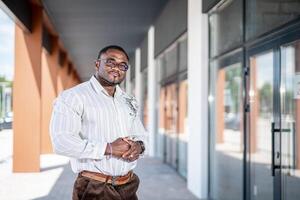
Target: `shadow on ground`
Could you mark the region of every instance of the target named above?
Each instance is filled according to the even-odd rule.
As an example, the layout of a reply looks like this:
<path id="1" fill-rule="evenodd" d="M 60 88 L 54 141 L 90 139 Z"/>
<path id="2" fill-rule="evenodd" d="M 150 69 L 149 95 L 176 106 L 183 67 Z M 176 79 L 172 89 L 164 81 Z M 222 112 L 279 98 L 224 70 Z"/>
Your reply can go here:
<path id="1" fill-rule="evenodd" d="M 70 200 L 72 196 L 73 183 L 76 177 L 76 174 L 73 173 L 71 169 L 69 162 L 68 164 L 64 165 L 63 166 L 63 171 L 53 187 L 48 195 L 43 197 L 37 198 L 34 200 Z M 49 168 L 44 168 L 40 170 L 43 171 L 54 169 L 53 168 L 53 167 Z M 56 166 L 58 167 L 62 167 L 61 164 L 60 166 Z"/>
<path id="2" fill-rule="evenodd" d="M 174 170 L 160 161 L 156 159 L 150 158 L 146 158 L 140 160 L 137 167 L 134 171 L 140 178 L 140 185 L 138 193 L 139 200 L 197 200 L 187 189 L 185 180 L 180 177 Z M 34 200 L 69 200 L 71 199 L 74 180 L 76 179 L 76 175 L 72 171 L 69 164 L 63 166 L 63 171 L 61 175 L 58 179 L 48 195 L 43 197 L 37 198 Z M 49 170 L 53 169 L 53 167 L 50 168 L 41 170 Z"/>

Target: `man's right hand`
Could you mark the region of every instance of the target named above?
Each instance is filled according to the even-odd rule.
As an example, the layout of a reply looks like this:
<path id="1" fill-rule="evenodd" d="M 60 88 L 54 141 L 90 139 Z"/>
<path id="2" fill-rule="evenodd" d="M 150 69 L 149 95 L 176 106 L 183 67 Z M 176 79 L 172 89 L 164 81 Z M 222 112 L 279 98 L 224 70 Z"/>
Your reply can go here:
<path id="1" fill-rule="evenodd" d="M 130 144 L 127 144 L 129 143 L 125 141 L 121 138 L 119 138 L 117 139 L 111 143 L 110 142 L 111 148 L 111 150 L 109 146 L 110 145 L 107 145 L 105 153 L 105 155 L 111 155 L 118 158 L 121 158 L 123 154 L 129 150 L 130 148 Z M 112 148 L 112 153 L 111 151 Z"/>

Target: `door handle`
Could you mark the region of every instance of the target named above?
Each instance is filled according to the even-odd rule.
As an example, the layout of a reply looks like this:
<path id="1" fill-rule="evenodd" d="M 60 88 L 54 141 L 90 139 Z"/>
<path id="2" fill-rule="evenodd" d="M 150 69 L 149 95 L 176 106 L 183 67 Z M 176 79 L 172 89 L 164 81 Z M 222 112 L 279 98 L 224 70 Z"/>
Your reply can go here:
<path id="1" fill-rule="evenodd" d="M 292 140 L 293 144 L 292 143 L 293 147 L 293 164 L 292 168 L 295 169 L 296 169 L 296 161 L 297 157 L 296 144 L 297 146 L 296 141 L 296 126 L 295 122 L 292 122 L 292 138 L 293 142 Z"/>
<path id="2" fill-rule="evenodd" d="M 275 162 L 275 133 L 280 133 L 281 130 L 280 129 L 276 129 L 275 127 L 275 123 L 273 121 L 271 124 L 271 141 L 272 139 L 271 144 L 271 170 L 272 176 L 275 176 L 275 170 L 280 168 L 280 165 L 276 165 Z M 278 159 L 280 157 L 280 153 L 278 152 L 276 152 L 276 158 Z"/>

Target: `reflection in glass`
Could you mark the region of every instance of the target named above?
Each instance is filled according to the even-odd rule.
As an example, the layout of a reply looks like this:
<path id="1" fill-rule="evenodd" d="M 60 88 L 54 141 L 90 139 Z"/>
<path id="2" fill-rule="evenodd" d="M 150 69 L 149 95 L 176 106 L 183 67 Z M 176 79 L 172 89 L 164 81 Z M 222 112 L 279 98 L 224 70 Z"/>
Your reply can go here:
<path id="1" fill-rule="evenodd" d="M 300 0 L 274 0 L 270 1 L 266 0 L 247 0 L 246 11 L 246 35 L 247 39 L 249 39 L 271 30 L 292 20 L 300 16 Z"/>
<path id="2" fill-rule="evenodd" d="M 177 168 L 177 122 L 178 118 L 177 105 L 177 94 L 176 85 L 177 84 L 173 83 L 164 87 L 166 88 L 165 95 L 165 103 L 164 101 L 165 107 L 165 123 L 166 143 L 166 162 L 170 164 L 175 168 Z"/>
<path id="3" fill-rule="evenodd" d="M 242 43 L 243 25 L 243 13 L 242 15 L 243 7 L 243 1 L 239 0 L 234 0 L 232 1 L 227 1 L 219 7 L 209 16 L 210 30 L 210 51 L 211 57 L 216 56 L 238 46 L 238 45 Z"/>
<path id="4" fill-rule="evenodd" d="M 142 71 L 142 80 L 144 80 L 142 86 L 142 94 L 141 111 L 142 115 L 143 123 L 147 131 L 148 129 L 148 74 L 147 69 L 144 69 L 143 73 Z"/>
<path id="5" fill-rule="evenodd" d="M 282 190 L 282 199 L 291 200 L 298 200 L 300 196 L 300 151 L 299 147 L 300 129 L 300 66 L 299 58 L 300 52 L 300 42 L 295 42 L 295 43 L 281 48 L 282 61 L 281 70 L 281 126 L 282 130 L 281 134 L 282 138 L 281 144 L 282 164 Z"/>
<path id="6" fill-rule="evenodd" d="M 166 63 L 165 72 L 166 72 L 165 76 L 168 77 L 172 76 L 172 75 L 176 74 L 178 65 L 178 61 L 177 57 L 178 51 L 177 44 L 175 44 L 167 50 L 165 54 Z"/>
<path id="7" fill-rule="evenodd" d="M 211 123 L 210 127 L 212 132 L 210 137 L 211 139 L 211 154 L 210 158 L 211 180 L 211 198 L 219 200 L 240 200 L 244 197 L 242 196 L 243 186 L 243 137 L 242 133 L 243 128 L 242 117 L 242 67 L 240 63 L 237 63 L 218 70 L 214 66 L 211 72 L 211 91 L 210 98 L 211 107 L 210 117 L 211 115 L 210 123 Z"/>
<path id="8" fill-rule="evenodd" d="M 273 51 L 250 57 L 250 90 L 249 94 L 250 102 L 250 140 L 251 178 L 250 176 L 251 184 L 251 199 L 260 200 L 273 200 L 273 178 L 271 175 L 271 124 L 273 121 Z"/>
<path id="9" fill-rule="evenodd" d="M 187 70 L 187 38 L 184 39 L 178 43 L 179 57 L 179 71 L 181 72 L 185 70 Z"/>
<path id="10" fill-rule="evenodd" d="M 179 82 L 179 86 L 178 113 L 178 170 L 180 174 L 184 177 L 188 176 L 187 175 L 187 154 L 188 136 L 187 132 L 188 118 L 187 112 L 188 98 L 188 84 L 187 80 L 183 80 Z"/>

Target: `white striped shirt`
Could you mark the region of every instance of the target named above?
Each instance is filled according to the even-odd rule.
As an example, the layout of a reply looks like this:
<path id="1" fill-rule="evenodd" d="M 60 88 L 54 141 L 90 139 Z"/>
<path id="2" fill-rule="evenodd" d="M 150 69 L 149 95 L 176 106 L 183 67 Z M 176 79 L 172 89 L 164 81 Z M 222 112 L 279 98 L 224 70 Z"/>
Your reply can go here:
<path id="1" fill-rule="evenodd" d="M 54 106 L 50 124 L 50 131 L 53 148 L 56 153 L 70 157 L 72 170 L 76 173 L 85 170 L 96 172 L 100 172 L 108 175 L 117 176 L 125 174 L 136 166 L 136 161 L 130 162 L 104 155 L 107 143 L 112 142 L 120 137 L 134 136 L 134 140 L 142 140 L 147 148 L 147 134 L 137 113 L 136 101 L 132 96 L 128 95 L 117 85 L 114 97 L 110 96 L 94 76 L 90 80 L 62 92 L 54 102 Z"/>

